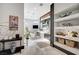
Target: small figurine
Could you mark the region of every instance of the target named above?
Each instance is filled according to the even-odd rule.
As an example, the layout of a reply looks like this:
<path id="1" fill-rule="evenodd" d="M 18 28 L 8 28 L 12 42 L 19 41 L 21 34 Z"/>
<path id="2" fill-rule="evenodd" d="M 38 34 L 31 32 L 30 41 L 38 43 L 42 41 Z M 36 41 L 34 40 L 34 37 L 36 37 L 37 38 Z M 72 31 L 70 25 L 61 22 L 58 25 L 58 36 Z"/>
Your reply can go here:
<path id="1" fill-rule="evenodd" d="M 72 36 L 73 37 L 77 37 L 78 33 L 74 31 L 71 32 Z"/>

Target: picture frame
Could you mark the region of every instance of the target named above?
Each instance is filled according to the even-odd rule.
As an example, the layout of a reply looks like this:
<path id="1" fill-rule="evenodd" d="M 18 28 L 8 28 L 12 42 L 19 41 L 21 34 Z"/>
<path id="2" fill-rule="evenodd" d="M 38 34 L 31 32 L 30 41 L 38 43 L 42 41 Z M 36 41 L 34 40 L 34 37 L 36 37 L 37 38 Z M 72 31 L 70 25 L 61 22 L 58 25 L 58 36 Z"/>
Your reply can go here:
<path id="1" fill-rule="evenodd" d="M 10 15 L 9 18 L 9 30 L 18 30 L 18 16 L 14 16 Z"/>

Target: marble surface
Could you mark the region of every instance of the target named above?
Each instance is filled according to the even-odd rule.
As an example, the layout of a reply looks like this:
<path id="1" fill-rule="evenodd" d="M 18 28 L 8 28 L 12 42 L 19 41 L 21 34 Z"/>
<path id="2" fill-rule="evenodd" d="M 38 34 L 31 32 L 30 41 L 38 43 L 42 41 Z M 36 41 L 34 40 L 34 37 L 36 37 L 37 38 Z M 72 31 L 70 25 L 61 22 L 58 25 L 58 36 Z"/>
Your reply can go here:
<path id="1" fill-rule="evenodd" d="M 66 55 L 66 54 L 59 50 L 55 48 L 50 46 L 50 43 L 48 39 L 40 38 L 42 39 L 37 39 L 33 40 L 31 39 L 27 41 L 24 43 L 25 47 L 21 52 L 21 53 L 22 54 L 18 53 L 14 55 Z M 27 44 L 28 42 L 28 46 Z"/>

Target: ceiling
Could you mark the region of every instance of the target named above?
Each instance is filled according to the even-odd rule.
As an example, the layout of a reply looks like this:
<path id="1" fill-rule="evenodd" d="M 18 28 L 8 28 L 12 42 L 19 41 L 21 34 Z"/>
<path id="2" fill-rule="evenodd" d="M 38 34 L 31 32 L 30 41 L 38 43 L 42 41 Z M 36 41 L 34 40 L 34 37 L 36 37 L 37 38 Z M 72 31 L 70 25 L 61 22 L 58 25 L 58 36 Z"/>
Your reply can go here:
<path id="1" fill-rule="evenodd" d="M 50 11 L 50 7 L 51 3 L 25 3 L 24 6 L 24 19 L 38 19 L 43 15 Z"/>

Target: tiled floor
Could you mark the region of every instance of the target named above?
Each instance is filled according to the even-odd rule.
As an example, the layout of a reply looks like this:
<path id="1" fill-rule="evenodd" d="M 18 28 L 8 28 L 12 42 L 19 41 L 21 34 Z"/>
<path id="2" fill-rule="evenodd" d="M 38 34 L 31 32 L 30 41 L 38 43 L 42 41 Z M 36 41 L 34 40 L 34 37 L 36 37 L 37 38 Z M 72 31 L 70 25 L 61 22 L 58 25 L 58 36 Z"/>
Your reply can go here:
<path id="1" fill-rule="evenodd" d="M 49 40 L 45 39 L 38 39 L 34 40 L 29 40 L 28 43 L 28 47 L 25 43 L 25 49 L 23 49 L 21 55 L 66 55 L 66 54 L 55 48 L 50 46 Z M 19 55 L 21 53 L 18 53 L 14 55 Z M 27 42 L 27 41 L 26 40 L 26 42 Z"/>

